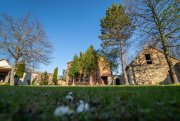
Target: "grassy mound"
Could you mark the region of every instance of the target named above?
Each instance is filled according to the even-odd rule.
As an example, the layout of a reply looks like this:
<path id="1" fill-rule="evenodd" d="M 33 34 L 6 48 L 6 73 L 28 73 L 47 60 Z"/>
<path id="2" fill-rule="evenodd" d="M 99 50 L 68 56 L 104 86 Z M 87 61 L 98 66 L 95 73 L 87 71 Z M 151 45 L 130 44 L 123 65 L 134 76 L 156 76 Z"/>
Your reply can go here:
<path id="1" fill-rule="evenodd" d="M 63 121 L 124 121 L 134 120 L 147 121 L 180 121 L 180 86 L 137 86 L 131 87 L 132 86 L 109 87 L 56 87 L 52 87 L 16 86 L 12 87 L 8 86 L 0 86 L 0 121 Z M 54 116 L 54 112 L 57 107 L 62 105 L 64 106 L 68 106 L 73 109 L 75 109 L 79 100 L 83 100 L 89 103 L 90 109 L 88 112 L 80 113 L 75 113 L 71 115 L 64 115 L 60 117 Z M 69 103 L 65 98 L 68 92 L 72 92 L 73 102 Z"/>

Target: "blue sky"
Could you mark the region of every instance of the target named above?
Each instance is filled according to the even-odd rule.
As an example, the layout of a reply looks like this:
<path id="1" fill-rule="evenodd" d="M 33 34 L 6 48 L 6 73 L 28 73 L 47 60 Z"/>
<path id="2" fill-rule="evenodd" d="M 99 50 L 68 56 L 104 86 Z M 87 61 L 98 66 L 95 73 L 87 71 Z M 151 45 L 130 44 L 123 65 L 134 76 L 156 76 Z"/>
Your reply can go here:
<path id="1" fill-rule="evenodd" d="M 59 74 L 61 75 L 63 69 L 66 69 L 67 62 L 72 60 L 75 53 L 79 54 L 80 51 L 84 51 L 92 44 L 97 50 L 100 46 L 101 40 L 98 39 L 98 35 L 100 34 L 100 20 L 105 14 L 106 9 L 114 3 L 120 3 L 121 0 L 0 0 L 0 13 L 6 13 L 15 16 L 19 16 L 24 14 L 29 13 L 38 18 L 38 19 L 43 25 L 46 31 L 48 37 L 54 47 L 53 58 L 51 61 L 51 64 L 42 66 L 40 70 L 43 71 L 53 72 L 55 67 L 59 67 Z"/>

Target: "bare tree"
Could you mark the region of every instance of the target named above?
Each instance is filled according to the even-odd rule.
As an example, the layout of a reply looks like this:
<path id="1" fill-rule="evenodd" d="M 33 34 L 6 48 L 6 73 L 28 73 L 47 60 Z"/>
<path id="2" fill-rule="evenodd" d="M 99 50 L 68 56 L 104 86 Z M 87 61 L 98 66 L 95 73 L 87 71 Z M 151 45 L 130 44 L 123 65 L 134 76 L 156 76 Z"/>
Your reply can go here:
<path id="1" fill-rule="evenodd" d="M 4 15 L 0 16 L 0 43 L 1 47 L 6 53 L 7 54 L 11 56 L 13 61 L 13 66 L 11 72 L 10 85 L 14 85 L 14 79 L 15 67 L 18 62 L 23 59 L 27 65 L 31 68 L 37 67 L 41 64 L 48 64 L 51 57 L 51 51 L 52 47 L 50 43 L 47 38 L 46 34 L 40 22 L 39 22 L 33 17 L 28 14 L 20 17 L 13 17 L 9 15 Z"/>
<path id="2" fill-rule="evenodd" d="M 151 41 L 156 41 L 161 43 L 162 44 L 162 48 L 169 67 L 169 73 L 173 84 L 174 83 L 178 83 L 178 80 L 176 76 L 170 56 L 168 45 L 168 42 L 174 41 L 178 41 L 180 36 L 180 23 L 179 14 L 180 16 L 179 9 L 179 5 L 178 0 L 139 0 L 133 1 L 135 0 L 129 0 L 127 7 L 129 10 L 129 12 L 132 16 L 137 27 L 139 27 L 139 30 L 136 30 L 146 39 L 151 38 Z"/>

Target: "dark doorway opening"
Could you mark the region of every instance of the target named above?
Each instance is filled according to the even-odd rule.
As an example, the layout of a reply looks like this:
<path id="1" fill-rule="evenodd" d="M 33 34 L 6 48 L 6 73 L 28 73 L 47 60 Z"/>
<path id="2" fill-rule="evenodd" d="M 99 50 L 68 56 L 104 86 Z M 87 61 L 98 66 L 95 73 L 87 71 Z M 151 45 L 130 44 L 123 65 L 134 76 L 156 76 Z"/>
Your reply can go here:
<path id="1" fill-rule="evenodd" d="M 108 77 L 107 76 L 103 76 L 101 77 L 105 85 L 108 85 Z"/>
<path id="2" fill-rule="evenodd" d="M 8 74 L 9 73 L 1 72 L 0 73 L 0 81 L 5 81 L 5 79 Z"/>
<path id="3" fill-rule="evenodd" d="M 116 80 L 116 85 L 120 85 L 120 80 L 121 79 L 117 78 L 116 78 L 115 82 Z"/>

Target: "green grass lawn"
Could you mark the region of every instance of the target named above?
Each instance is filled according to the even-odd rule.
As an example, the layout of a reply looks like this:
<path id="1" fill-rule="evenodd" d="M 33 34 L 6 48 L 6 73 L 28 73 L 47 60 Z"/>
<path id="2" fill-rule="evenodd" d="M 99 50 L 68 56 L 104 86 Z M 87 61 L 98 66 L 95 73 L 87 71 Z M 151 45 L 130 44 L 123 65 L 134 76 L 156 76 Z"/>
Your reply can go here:
<path id="1" fill-rule="evenodd" d="M 12 87 L 8 86 L 0 86 L 0 121 L 126 121 L 134 120 L 147 121 L 180 121 L 180 86 L 140 86 L 130 87 L 132 86 L 108 87 L 52 87 L 16 86 Z M 80 113 L 75 113 L 71 115 L 66 115 L 59 117 L 54 116 L 54 112 L 57 106 L 66 105 L 74 109 L 76 108 L 76 105 L 81 99 L 89 103 L 90 109 L 88 112 Z M 65 98 L 68 92 L 73 92 L 73 97 L 74 99 L 72 103 L 69 103 Z"/>

